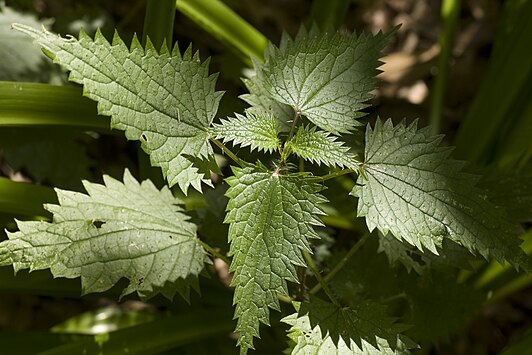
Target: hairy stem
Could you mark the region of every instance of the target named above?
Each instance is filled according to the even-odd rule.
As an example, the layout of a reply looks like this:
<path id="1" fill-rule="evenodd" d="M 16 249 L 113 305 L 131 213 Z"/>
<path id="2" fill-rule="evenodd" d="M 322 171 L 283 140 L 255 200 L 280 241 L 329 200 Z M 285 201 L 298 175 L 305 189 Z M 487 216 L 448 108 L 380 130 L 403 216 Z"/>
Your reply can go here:
<path id="1" fill-rule="evenodd" d="M 301 112 L 299 110 L 295 110 L 297 111 L 294 111 L 294 116 L 288 136 L 285 142 L 285 143 L 291 140 L 295 132 L 295 129 L 297 122 L 301 116 Z M 285 164 L 287 160 L 290 155 L 290 152 L 284 149 L 281 149 L 281 160 L 280 165 L 282 168 Z"/>
<path id="2" fill-rule="evenodd" d="M 243 165 L 243 161 L 239 158 L 228 148 L 221 142 L 218 140 L 214 138 L 209 139 L 217 146 L 229 157 L 236 163 L 240 166 L 242 167 Z"/>
<path id="3" fill-rule="evenodd" d="M 202 241 L 198 239 L 199 244 L 213 256 L 222 260 L 227 264 L 230 265 L 231 261 L 228 257 L 220 253 L 213 248 L 209 245 Z"/>
<path id="4" fill-rule="evenodd" d="M 353 245 L 353 246 L 348 252 L 338 263 L 331 272 L 327 274 L 323 280 L 325 284 L 334 278 L 339 271 L 343 268 L 352 256 L 357 253 L 359 249 L 363 246 L 371 234 L 372 233 L 366 232 L 361 238 L 358 242 Z M 321 282 L 310 290 L 310 294 L 316 294 L 323 286 Z"/>
<path id="5" fill-rule="evenodd" d="M 354 172 L 354 170 L 350 169 L 344 169 L 322 176 L 316 178 L 320 180 L 321 181 L 326 181 L 340 176 L 349 174 Z"/>
<path id="6" fill-rule="evenodd" d="M 325 292 L 331 301 L 334 305 L 338 306 L 340 305 L 338 301 L 328 286 L 325 280 L 321 275 L 316 266 L 312 258 L 308 252 L 303 252 L 304 259 L 318 281 L 320 286 Z"/>

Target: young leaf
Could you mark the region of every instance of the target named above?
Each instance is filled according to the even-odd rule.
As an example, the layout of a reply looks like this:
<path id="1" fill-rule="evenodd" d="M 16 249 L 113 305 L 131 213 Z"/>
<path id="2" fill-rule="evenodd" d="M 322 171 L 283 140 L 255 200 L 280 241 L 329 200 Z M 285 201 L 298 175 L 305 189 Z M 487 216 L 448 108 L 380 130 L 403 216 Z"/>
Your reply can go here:
<path id="1" fill-rule="evenodd" d="M 316 130 L 316 127 L 306 126 L 301 126 L 292 139 L 286 143 L 285 148 L 302 158 L 318 164 L 324 164 L 330 167 L 338 166 L 356 169 L 358 163 L 354 155 L 349 153 L 349 148 L 343 145 L 342 141 L 337 141 L 337 137 L 331 135 L 324 131 Z"/>
<path id="2" fill-rule="evenodd" d="M 93 40 L 81 30 L 79 41 L 72 37 L 64 39 L 45 30 L 39 31 L 23 25 L 14 25 L 15 28 L 33 37 L 55 61 L 71 72 L 69 79 L 84 86 L 84 95 L 98 102 L 98 113 L 111 116 L 111 127 L 124 130 L 128 139 L 141 141 L 143 149 L 149 154 L 153 165 L 160 166 L 170 185 L 178 184 L 185 193 L 190 185 L 201 191 L 201 182 L 209 183 L 208 174 L 201 161 L 214 161 L 213 152 L 208 140 L 209 136 L 208 129 L 216 113 L 222 93 L 214 91 L 216 75 L 208 75 L 208 62 L 201 63 L 197 53 L 193 55 L 190 47 L 182 57 L 176 44 L 171 54 L 164 45 L 159 54 L 149 41 L 144 50 L 135 36 L 129 49 L 116 33 L 110 45 L 99 31 Z"/>
<path id="3" fill-rule="evenodd" d="M 46 209 L 53 214 L 53 222 L 36 221 L 16 222 L 20 231 L 8 234 L 9 239 L 0 244 L 0 265 L 13 265 L 16 271 L 27 268 L 34 270 L 49 268 L 55 277 L 75 278 L 81 276 L 82 293 L 101 292 L 110 288 L 122 278 L 127 278 L 130 284 L 123 290 L 122 296 L 135 292 L 144 300 L 160 292 L 171 299 L 177 291 L 187 298 L 189 286 L 195 286 L 199 274 L 208 260 L 204 249 L 199 245 L 196 235 L 196 226 L 188 221 L 188 217 L 182 213 L 182 208 L 175 204 L 181 203 L 166 187 L 159 191 L 149 180 L 139 184 L 126 169 L 123 183 L 104 175 L 105 185 L 83 182 L 88 195 L 56 189 L 60 205 L 46 205 Z"/>
<path id="4" fill-rule="evenodd" d="M 278 136 L 280 129 L 279 121 L 275 117 L 270 114 L 255 114 L 247 112 L 245 116 L 236 113 L 236 118 L 230 118 L 226 120 L 221 120 L 221 124 L 216 124 L 211 128 L 212 133 L 218 139 L 223 138 L 224 142 L 231 141 L 244 147 L 250 146 L 251 150 L 257 149 L 270 152 L 277 151 L 280 147 L 280 142 Z"/>
<path id="5" fill-rule="evenodd" d="M 323 189 L 321 185 L 305 180 L 305 174 L 283 175 L 272 173 L 261 167 L 247 167 L 242 169 L 233 167 L 234 175 L 226 180 L 230 187 L 226 194 L 230 199 L 227 208 L 226 223 L 230 223 L 229 233 L 230 249 L 233 258 L 230 269 L 234 274 L 232 284 L 235 288 L 234 302 L 236 306 L 235 316 L 238 320 L 236 330 L 240 335 L 238 343 L 241 347 L 241 353 L 246 353 L 248 348 L 253 348 L 253 337 L 259 337 L 259 323 L 269 324 L 269 308 L 280 310 L 277 295 L 288 295 L 287 281 L 298 282 L 295 265 L 305 265 L 301 250 L 309 252 L 308 238 L 318 238 L 313 226 L 322 224 L 317 216 L 324 214 L 318 205 L 326 200 L 318 192 Z"/>
<path id="6" fill-rule="evenodd" d="M 294 303 L 297 312 L 281 320 L 291 326 L 288 336 L 296 343 L 292 354 L 374 354 L 409 354 L 408 349 L 416 346 L 411 340 L 400 334 L 405 328 L 394 323 L 393 319 L 386 315 L 383 306 L 372 302 L 357 302 L 356 306 L 342 308 L 316 298 L 311 298 L 310 303 Z"/>
<path id="7" fill-rule="evenodd" d="M 375 128 L 368 127 L 366 134 L 366 141 L 364 169 L 351 193 L 359 197 L 358 206 L 358 216 L 366 216 L 366 222 L 370 231 L 377 227 L 385 234 L 389 231 L 398 239 L 403 239 L 421 250 L 425 248 L 437 254 L 437 247 L 441 247 L 443 239 L 447 238 L 465 247 L 473 253 L 479 252 L 484 258 L 493 257 L 500 261 L 506 260 L 515 265 L 530 269 L 530 261 L 519 247 L 519 242 L 514 225 L 507 221 L 503 211 L 491 204 L 480 190 L 475 187 L 477 178 L 461 171 L 464 163 L 450 159 L 451 148 L 439 147 L 441 136 L 431 136 L 426 127 L 417 131 L 417 124 L 406 125 L 401 123 L 394 127 L 389 119 L 384 124 L 378 119 Z"/>
<path id="8" fill-rule="evenodd" d="M 393 31 L 386 34 L 379 33 L 375 36 L 365 35 L 326 34 L 318 34 L 314 31 L 308 32 L 303 28 L 294 40 L 285 35 L 279 48 L 270 44 L 266 51 L 264 64 L 254 61 L 258 85 L 264 88 L 270 97 L 293 108 L 295 112 L 300 112 L 319 127 L 334 134 L 346 133 L 361 124 L 355 120 L 365 114 L 359 111 L 368 106 L 366 103 L 372 96 L 370 92 L 374 89 L 376 81 L 375 77 L 378 72 L 380 52 L 387 43 L 389 37 Z"/>
<path id="9" fill-rule="evenodd" d="M 277 101 L 271 98 L 263 86 L 258 83 L 257 75 L 255 75 L 249 79 L 245 78 L 242 79 L 250 94 L 244 94 L 239 97 L 252 106 L 248 108 L 245 111 L 258 115 L 272 115 L 277 119 L 280 125 L 280 130 L 287 133 L 290 129 L 290 124 L 295 115 L 293 108 L 286 104 Z"/>

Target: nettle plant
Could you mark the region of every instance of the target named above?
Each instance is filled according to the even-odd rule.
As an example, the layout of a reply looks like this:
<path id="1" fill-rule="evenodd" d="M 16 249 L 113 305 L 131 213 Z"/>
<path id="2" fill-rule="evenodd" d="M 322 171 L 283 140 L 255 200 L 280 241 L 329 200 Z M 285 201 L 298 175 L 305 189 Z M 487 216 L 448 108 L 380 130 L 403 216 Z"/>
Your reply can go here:
<path id="1" fill-rule="evenodd" d="M 407 353 L 418 345 L 403 334 L 406 327 L 387 314 L 385 303 L 366 299 L 348 300 L 328 285 L 344 264 L 322 277 L 311 254 L 329 201 L 322 194 L 326 184 L 345 175 L 358 176 L 350 194 L 358 216 L 365 217 L 368 233 L 378 229 L 370 238 L 380 238 L 380 250 L 418 272 L 429 263 L 452 263 L 466 251 L 531 271 L 530 260 L 519 246 L 518 230 L 476 185 L 477 177 L 463 171 L 464 163 L 451 159 L 452 149 L 440 146 L 441 136 L 432 136 L 426 128 L 418 129 L 417 124 L 377 120 L 373 127 L 366 124 L 363 159 L 346 143 L 364 124 L 359 120 L 375 89 L 381 52 L 395 30 L 373 36 L 301 30 L 294 40 L 285 34 L 279 46 L 268 45 L 263 62 L 254 59 L 254 75 L 244 81 L 250 93 L 242 97 L 250 106 L 244 113 L 214 122 L 223 92 L 215 91 L 216 75 L 209 75 L 208 64 L 189 48 L 182 55 L 176 45 L 170 53 L 164 44 L 159 52 L 149 41 L 144 49 L 135 37 L 129 48 L 116 34 L 111 44 L 98 32 L 93 40 L 82 31 L 78 38 L 62 38 L 47 31 L 14 24 L 14 28 L 33 37 L 47 55 L 70 72 L 70 80 L 83 85 L 83 94 L 97 102 L 99 114 L 111 116 L 111 127 L 123 131 L 129 140 L 139 140 L 154 166 L 160 167 L 170 187 L 176 185 L 186 194 L 191 187 L 201 192 L 203 183 L 212 187 L 211 172 L 222 174 L 215 160 L 214 146 L 231 159 L 230 176 L 224 177 L 229 200 L 224 221 L 229 225 L 229 255 L 220 254 L 218 245 L 211 245 L 197 236 L 197 227 L 184 212 L 181 199 L 173 195 L 168 187 L 158 190 L 150 180 L 140 183 L 126 170 L 122 182 L 104 175 L 104 185 L 83 182 L 88 194 L 57 189 L 59 204 L 45 206 L 53 215 L 53 221 L 17 221 L 18 231 L 8 233 L 9 239 L 0 244 L 0 264 L 20 269 L 50 269 L 54 277 L 81 278 L 82 294 L 107 291 L 123 278 L 129 280 L 121 296 L 136 292 L 144 301 L 160 293 L 171 300 L 177 292 L 188 300 L 190 288 L 197 289 L 199 276 L 215 257 L 228 262 L 231 271 L 238 345 L 242 354 L 254 348 L 254 338 L 259 336 L 259 324 L 270 324 L 270 309 L 281 310 L 281 302 L 291 302 L 293 311 L 281 320 L 288 324 L 293 353 L 310 354 L 367 353 Z M 261 153 L 258 161 L 247 161 L 230 150 L 237 145 Z M 304 268 L 309 268 L 314 276 L 305 277 Z"/>

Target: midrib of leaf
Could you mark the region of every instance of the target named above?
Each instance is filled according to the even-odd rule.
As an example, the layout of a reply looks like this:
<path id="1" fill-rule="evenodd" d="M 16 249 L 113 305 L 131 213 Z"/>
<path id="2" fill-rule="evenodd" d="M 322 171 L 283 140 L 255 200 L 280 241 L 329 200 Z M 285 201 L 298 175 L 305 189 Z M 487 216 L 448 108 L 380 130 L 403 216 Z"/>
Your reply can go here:
<path id="1" fill-rule="evenodd" d="M 240 334 L 239 343 L 243 355 L 249 348 L 253 348 L 253 337 L 259 337 L 259 323 L 269 324 L 269 308 L 279 310 L 278 295 L 288 295 L 287 281 L 297 282 L 296 265 L 304 265 L 302 250 L 310 251 L 307 239 L 318 237 L 311 226 L 321 224 L 317 216 L 322 214 L 319 204 L 325 201 L 318 193 L 323 187 L 305 180 L 305 175 L 274 175 L 263 167 L 233 168 L 235 176 L 226 179 L 230 187 L 226 194 L 230 199 L 225 223 L 230 223 L 229 236 L 233 258 L 230 269 L 235 274 L 231 284 L 235 287 L 234 302 L 236 306 L 235 316 L 238 320 L 236 330 Z"/>
<path id="2" fill-rule="evenodd" d="M 475 186 L 478 178 L 462 171 L 464 163 L 450 159 L 451 149 L 438 146 L 442 136 L 430 136 L 426 128 L 418 130 L 415 123 L 406 127 L 403 122 L 393 127 L 390 120 L 383 124 L 379 119 L 374 129 L 368 128 L 366 136 L 366 161 L 363 166 L 365 176 L 359 176 L 358 185 L 353 190 L 359 197 L 358 214 L 365 217 L 370 230 L 377 227 L 384 233 L 390 232 L 399 239 L 404 239 L 422 251 L 424 247 L 435 253 L 445 237 L 486 258 L 493 257 L 500 261 L 507 260 L 516 266 L 521 266 L 529 270 L 531 263 L 521 249 L 513 226 L 499 208 L 491 204 Z"/>
<path id="3" fill-rule="evenodd" d="M 81 31 L 79 39 L 63 39 L 46 31 L 41 32 L 22 25 L 14 25 L 15 28 L 35 38 L 56 61 L 71 71 L 70 80 L 84 85 L 84 94 L 97 101 L 100 113 L 111 116 L 111 123 L 114 128 L 124 130 L 128 139 L 141 140 L 143 149 L 149 153 L 153 165 L 160 166 L 170 185 L 178 184 L 185 193 L 190 185 L 201 191 L 201 182 L 210 184 L 208 167 L 199 161 L 208 161 L 215 170 L 213 152 L 208 140 L 208 129 L 216 112 L 222 93 L 213 91 L 217 76 L 208 74 L 208 61 L 201 63 L 197 53 L 193 55 L 190 46 L 182 57 L 176 45 L 171 54 L 164 45 L 159 54 L 149 40 L 144 50 L 135 36 L 129 49 L 116 34 L 110 45 L 99 31 L 93 40 Z"/>
<path id="4" fill-rule="evenodd" d="M 364 114 L 360 110 L 366 107 L 376 80 L 379 52 L 386 42 L 387 35 L 380 33 L 374 37 L 362 35 L 319 34 L 315 27 L 309 32 L 302 28 L 294 40 L 284 35 L 278 48 L 270 44 L 266 50 L 264 64 L 255 61 L 256 79 L 264 87 L 264 91 L 270 98 L 291 106 L 295 111 L 303 114 L 312 122 L 324 130 L 337 135 L 350 132 L 354 127 L 362 124 L 355 120 Z M 355 82 L 359 85 L 350 84 Z"/>
<path id="5" fill-rule="evenodd" d="M 16 270 L 28 268 L 32 270 L 50 268 L 55 277 L 82 277 L 82 293 L 99 292 L 109 289 L 122 277 L 129 279 L 130 283 L 123 291 L 122 296 L 137 291 L 141 298 L 149 298 L 160 292 L 171 299 L 177 291 L 188 299 L 189 286 L 195 287 L 198 276 L 208 259 L 196 236 L 196 228 L 178 205 L 180 200 L 175 199 L 167 188 L 158 191 L 150 182 L 139 183 L 126 171 L 123 184 L 105 175 L 103 185 L 84 183 L 88 195 L 69 191 L 57 190 L 60 205 L 45 206 L 54 216 L 53 222 L 18 222 L 19 232 L 8 233 L 9 240 L 0 243 L 0 265 L 13 264 Z"/>

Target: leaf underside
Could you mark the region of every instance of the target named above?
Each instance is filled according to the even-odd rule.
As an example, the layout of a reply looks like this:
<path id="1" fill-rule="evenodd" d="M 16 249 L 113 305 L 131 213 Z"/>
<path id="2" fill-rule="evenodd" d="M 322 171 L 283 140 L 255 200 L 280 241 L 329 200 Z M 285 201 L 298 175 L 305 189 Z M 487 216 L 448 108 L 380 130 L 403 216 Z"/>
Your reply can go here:
<path id="1" fill-rule="evenodd" d="M 241 353 L 245 354 L 249 348 L 253 348 L 253 337 L 259 337 L 259 323 L 269 324 L 269 307 L 278 311 L 280 307 L 277 295 L 288 295 L 287 281 L 297 282 L 296 265 L 304 266 L 302 251 L 310 252 L 308 238 L 318 238 L 313 226 L 322 224 L 317 216 L 324 214 L 318 206 L 325 201 L 319 193 L 323 186 L 305 180 L 305 174 L 281 175 L 273 174 L 262 167 L 247 167 L 242 169 L 234 168 L 234 175 L 226 180 L 230 187 L 226 194 L 230 198 L 225 222 L 230 224 L 229 232 L 230 252 L 233 256 L 230 271 L 234 272 L 232 284 L 235 288 L 234 302 L 236 305 L 235 318 L 238 318 L 236 330 L 240 335 L 238 343 L 241 348 Z"/>
<path id="2" fill-rule="evenodd" d="M 464 163 L 450 159 L 451 148 L 439 147 L 441 136 L 431 136 L 427 128 L 417 130 L 417 123 L 406 126 L 404 122 L 393 127 L 391 119 L 383 123 L 378 119 L 375 128 L 368 126 L 366 134 L 365 161 L 363 171 L 351 193 L 359 198 L 357 211 L 359 216 L 365 216 L 370 231 L 377 227 L 384 234 L 391 232 L 397 239 L 404 240 L 423 251 L 424 247 L 437 255 L 437 247 L 441 247 L 443 239 L 447 238 L 465 247 L 474 254 L 479 253 L 485 258 L 493 257 L 499 261 L 507 260 L 514 265 L 530 269 L 530 261 L 519 247 L 519 242 L 514 225 L 508 221 L 502 210 L 491 204 L 481 191 L 475 187 L 478 178 L 462 171 Z"/>
<path id="3" fill-rule="evenodd" d="M 81 276 L 82 293 L 102 292 L 111 288 L 122 278 L 129 279 L 129 284 L 122 292 L 122 296 L 135 292 L 145 300 L 160 292 L 170 299 L 179 291 L 187 300 L 190 286 L 197 287 L 197 277 L 208 260 L 204 249 L 199 245 L 196 235 L 196 226 L 188 221 L 188 217 L 177 204 L 181 204 L 166 187 L 159 191 L 149 180 L 139 184 L 126 169 L 123 183 L 104 175 L 105 185 L 83 182 L 88 194 L 56 189 L 60 205 L 45 205 L 46 209 L 53 214 L 53 222 L 35 221 L 17 221 L 19 232 L 8 233 L 9 239 L 0 244 L 0 265 L 13 265 L 16 271 L 22 269 L 36 270 L 50 268 L 54 277 L 76 278 Z"/>
<path id="4" fill-rule="evenodd" d="M 135 36 L 129 49 L 116 32 L 111 45 L 98 30 L 94 40 L 81 31 L 78 40 L 72 37 L 62 38 L 45 30 L 39 31 L 23 25 L 14 25 L 15 28 L 33 37 L 56 62 L 70 71 L 69 80 L 84 85 L 84 95 L 98 102 L 99 114 L 111 116 L 111 127 L 125 131 L 126 137 L 131 140 L 140 140 L 142 147 L 150 156 L 152 164 L 161 168 L 170 185 L 178 184 L 185 193 L 190 185 L 201 191 L 201 181 L 210 185 L 209 172 L 201 162 L 207 161 L 214 165 L 213 151 L 208 140 L 209 136 L 208 129 L 217 111 L 222 94 L 214 89 L 217 75 L 208 75 L 208 62 L 201 63 L 197 53 L 193 54 L 190 47 L 182 56 L 176 44 L 171 54 L 164 44 L 159 54 L 149 40 L 144 50 Z"/>
<path id="5" fill-rule="evenodd" d="M 286 317 L 282 321 L 292 326 L 287 335 L 296 343 L 291 354 L 333 355 L 342 354 L 409 354 L 408 349 L 416 346 L 411 340 L 400 334 L 405 328 L 394 323 L 394 319 L 386 316 L 383 305 L 366 301 L 358 303 L 355 307 L 342 308 L 316 298 L 311 298 L 309 303 L 294 303 L 298 312 Z"/>
<path id="6" fill-rule="evenodd" d="M 372 98 L 371 92 L 375 87 L 382 49 L 387 43 L 392 31 L 386 34 L 380 33 L 375 36 L 364 34 L 360 35 L 330 34 L 318 34 L 314 29 L 309 32 L 303 28 L 293 41 L 288 35 L 284 34 L 279 48 L 271 44 L 266 49 L 264 63 L 254 62 L 256 74 L 256 85 L 272 99 L 292 107 L 295 112 L 299 112 L 320 128 L 334 134 L 346 133 L 361 125 L 356 119 L 366 114 L 360 111 L 368 106 L 367 101 Z M 248 102 L 254 102 L 248 98 Z"/>

